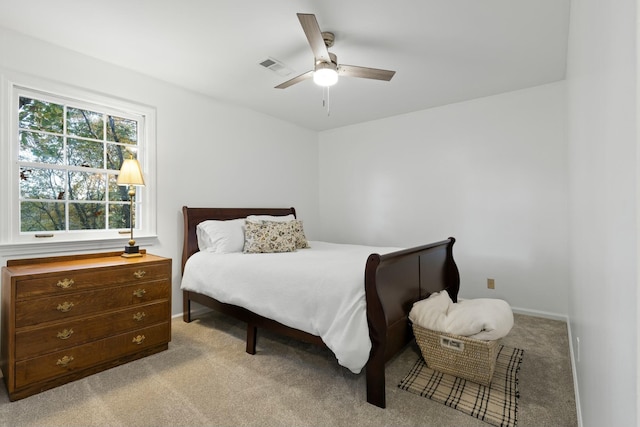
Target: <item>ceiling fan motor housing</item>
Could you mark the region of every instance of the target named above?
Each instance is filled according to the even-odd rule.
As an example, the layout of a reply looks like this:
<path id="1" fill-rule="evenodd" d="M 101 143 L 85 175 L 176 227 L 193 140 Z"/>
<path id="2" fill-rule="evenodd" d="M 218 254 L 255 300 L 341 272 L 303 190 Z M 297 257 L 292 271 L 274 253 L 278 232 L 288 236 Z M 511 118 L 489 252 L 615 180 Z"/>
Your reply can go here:
<path id="1" fill-rule="evenodd" d="M 329 48 L 333 46 L 335 40 L 335 36 L 334 33 L 330 32 L 322 32 L 321 34 L 325 44 L 327 48 Z"/>
<path id="2" fill-rule="evenodd" d="M 329 51 L 329 56 L 331 60 L 331 62 L 326 62 L 322 60 L 316 60 L 315 65 L 315 71 L 322 69 L 328 68 L 337 71 L 337 56 Z"/>

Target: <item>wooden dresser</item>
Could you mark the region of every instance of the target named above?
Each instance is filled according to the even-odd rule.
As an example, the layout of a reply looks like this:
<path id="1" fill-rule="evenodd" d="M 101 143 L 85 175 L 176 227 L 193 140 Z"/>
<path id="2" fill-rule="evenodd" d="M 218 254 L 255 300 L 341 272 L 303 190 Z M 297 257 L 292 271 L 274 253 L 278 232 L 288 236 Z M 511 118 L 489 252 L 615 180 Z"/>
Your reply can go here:
<path id="1" fill-rule="evenodd" d="M 136 359 L 167 349 L 171 336 L 171 259 L 145 254 L 137 258 L 122 258 L 119 252 L 109 253 L 16 260 L 10 260 L 2 270 L 1 345 L 0 363 L 10 400 L 16 400 Z"/>

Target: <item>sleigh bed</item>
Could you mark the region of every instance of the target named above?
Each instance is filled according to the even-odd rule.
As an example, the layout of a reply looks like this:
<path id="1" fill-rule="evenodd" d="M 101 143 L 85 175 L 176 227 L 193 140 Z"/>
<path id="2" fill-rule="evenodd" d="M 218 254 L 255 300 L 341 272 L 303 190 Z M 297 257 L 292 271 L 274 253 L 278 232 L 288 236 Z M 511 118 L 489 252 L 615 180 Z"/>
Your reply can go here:
<path id="1" fill-rule="evenodd" d="M 459 288 L 459 273 L 451 251 L 456 239 L 450 238 L 442 241 L 383 254 L 372 253 L 367 257 L 362 273 L 364 281 L 366 308 L 366 320 L 371 347 L 365 367 L 366 375 L 367 401 L 372 404 L 384 408 L 386 404 L 385 397 L 385 364 L 414 338 L 408 322 L 408 314 L 414 302 L 427 297 L 432 293 L 446 289 L 455 303 Z M 243 307 L 223 302 L 199 292 L 183 289 L 183 318 L 186 323 L 191 321 L 191 302 L 195 302 L 236 318 L 247 323 L 246 351 L 253 355 L 256 351 L 257 328 L 264 328 L 306 342 L 327 346 L 319 336 L 288 326 Z M 184 277 L 186 264 L 190 257 L 199 251 L 196 229 L 198 224 L 207 220 L 230 220 L 244 218 L 250 215 L 295 216 L 295 208 L 196 208 L 183 206 L 184 234 L 182 261 L 182 272 Z"/>

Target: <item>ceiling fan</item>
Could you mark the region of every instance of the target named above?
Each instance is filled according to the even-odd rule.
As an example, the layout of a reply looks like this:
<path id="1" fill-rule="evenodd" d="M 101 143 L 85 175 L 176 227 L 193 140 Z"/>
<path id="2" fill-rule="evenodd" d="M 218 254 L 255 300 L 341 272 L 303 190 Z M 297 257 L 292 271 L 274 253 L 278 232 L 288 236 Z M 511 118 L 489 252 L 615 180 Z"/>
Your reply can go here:
<path id="1" fill-rule="evenodd" d="M 305 80 L 313 77 L 314 82 L 319 85 L 326 87 L 334 85 L 338 80 L 338 76 L 345 76 L 390 81 L 394 75 L 395 71 L 348 65 L 338 64 L 336 55 L 328 51 L 328 48 L 332 47 L 335 39 L 334 34 L 330 32 L 321 32 L 317 21 L 315 15 L 298 13 L 297 16 L 305 33 L 314 56 L 314 60 L 315 64 L 314 69 L 293 78 L 275 87 L 279 89 L 283 89 Z"/>

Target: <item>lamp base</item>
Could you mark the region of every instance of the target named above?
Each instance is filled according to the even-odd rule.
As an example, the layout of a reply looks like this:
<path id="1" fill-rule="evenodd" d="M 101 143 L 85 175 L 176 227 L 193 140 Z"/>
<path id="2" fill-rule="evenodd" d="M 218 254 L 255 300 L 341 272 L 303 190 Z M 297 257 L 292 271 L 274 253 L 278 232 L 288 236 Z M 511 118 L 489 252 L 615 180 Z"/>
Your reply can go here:
<path id="1" fill-rule="evenodd" d="M 121 254 L 122 257 L 129 258 L 138 257 L 142 257 L 142 255 L 139 251 L 139 247 L 137 246 L 125 246 L 124 253 Z"/>

